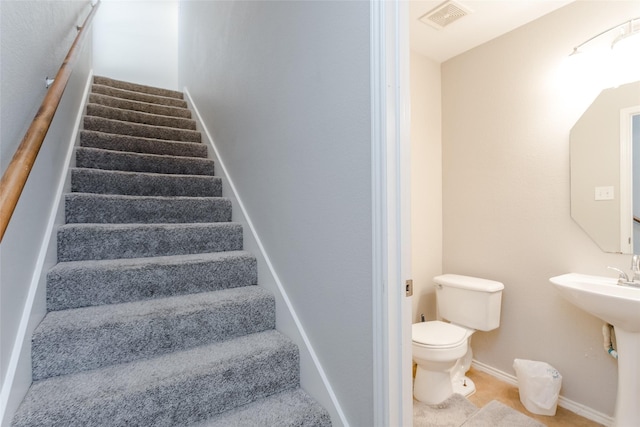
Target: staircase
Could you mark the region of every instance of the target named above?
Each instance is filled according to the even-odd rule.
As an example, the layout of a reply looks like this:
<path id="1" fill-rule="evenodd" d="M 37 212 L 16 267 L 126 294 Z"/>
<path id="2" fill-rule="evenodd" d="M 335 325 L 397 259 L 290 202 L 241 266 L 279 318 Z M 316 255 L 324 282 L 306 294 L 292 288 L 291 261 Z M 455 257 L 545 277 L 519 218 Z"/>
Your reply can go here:
<path id="1" fill-rule="evenodd" d="M 76 165 L 71 171 L 71 193 L 65 195 L 65 224 L 58 229 L 58 263 L 47 274 L 47 314 L 32 336 L 33 383 L 14 417 L 13 426 L 330 426 L 329 414 L 299 387 L 299 353 L 295 344 L 275 330 L 275 297 L 257 285 L 257 260 L 243 249 L 242 226 L 231 222 L 231 201 L 222 197 L 222 186 L 181 93 L 95 76 L 76 153 Z"/>

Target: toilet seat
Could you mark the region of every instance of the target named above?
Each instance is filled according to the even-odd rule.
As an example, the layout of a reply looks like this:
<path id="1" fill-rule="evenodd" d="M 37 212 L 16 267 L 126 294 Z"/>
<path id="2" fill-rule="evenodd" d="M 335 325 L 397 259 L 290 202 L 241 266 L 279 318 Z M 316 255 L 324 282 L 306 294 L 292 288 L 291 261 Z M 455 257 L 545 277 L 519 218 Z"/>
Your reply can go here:
<path id="1" fill-rule="evenodd" d="M 462 327 L 441 321 L 430 321 L 417 323 L 412 325 L 412 340 L 414 344 L 425 348 L 440 349 L 445 349 L 454 348 L 467 343 L 468 338 L 472 332 Z"/>

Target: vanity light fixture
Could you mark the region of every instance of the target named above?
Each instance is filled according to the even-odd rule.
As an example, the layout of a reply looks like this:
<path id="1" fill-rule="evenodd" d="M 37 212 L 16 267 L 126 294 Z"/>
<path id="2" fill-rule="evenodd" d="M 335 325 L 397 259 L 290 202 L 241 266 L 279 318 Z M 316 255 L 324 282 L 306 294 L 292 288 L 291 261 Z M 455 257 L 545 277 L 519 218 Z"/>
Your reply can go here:
<path id="1" fill-rule="evenodd" d="M 601 88 L 614 87 L 637 80 L 640 70 L 640 16 L 623 22 L 592 37 L 575 47 L 565 62 L 563 72 L 572 79 L 576 79 L 581 83 L 595 85 Z"/>
<path id="2" fill-rule="evenodd" d="M 640 33 L 640 18 L 636 18 L 627 22 L 621 26 L 620 33 L 613 41 L 611 47 L 614 50 L 619 48 L 624 45 L 631 44 L 638 45 L 640 38 L 638 36 Z"/>
<path id="3" fill-rule="evenodd" d="M 632 41 L 636 42 L 640 37 L 636 37 L 640 34 L 640 16 L 626 21 L 608 29 L 592 37 L 574 48 L 570 56 L 582 53 L 581 49 L 594 42 L 598 39 L 604 39 L 607 34 L 611 40 L 609 48 L 617 50 L 620 46 Z"/>

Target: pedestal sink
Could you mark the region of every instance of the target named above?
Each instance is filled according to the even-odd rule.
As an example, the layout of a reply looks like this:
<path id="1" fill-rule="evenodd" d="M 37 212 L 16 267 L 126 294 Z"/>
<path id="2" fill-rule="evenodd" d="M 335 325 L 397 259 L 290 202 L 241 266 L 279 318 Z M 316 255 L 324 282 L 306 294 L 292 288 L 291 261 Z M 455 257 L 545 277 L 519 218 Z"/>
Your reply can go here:
<path id="1" fill-rule="evenodd" d="M 618 357 L 618 384 L 616 404 L 614 418 L 614 427 L 640 426 L 640 288 L 618 285 L 617 279 L 579 274 L 575 273 L 571 273 L 550 278 L 551 282 L 563 297 L 578 307 L 598 317 L 614 326 L 616 337 Z"/>

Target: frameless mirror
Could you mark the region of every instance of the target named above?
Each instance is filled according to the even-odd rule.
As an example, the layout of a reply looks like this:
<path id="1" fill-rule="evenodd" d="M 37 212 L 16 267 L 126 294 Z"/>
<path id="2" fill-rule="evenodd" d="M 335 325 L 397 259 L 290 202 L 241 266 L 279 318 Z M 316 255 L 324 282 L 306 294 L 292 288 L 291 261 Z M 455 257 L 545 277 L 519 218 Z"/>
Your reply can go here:
<path id="1" fill-rule="evenodd" d="M 640 251 L 640 82 L 636 82 L 603 90 L 572 128 L 570 136 L 571 182 L 571 216 L 599 246 L 604 252 L 619 253 L 633 253 L 634 246 Z"/>

